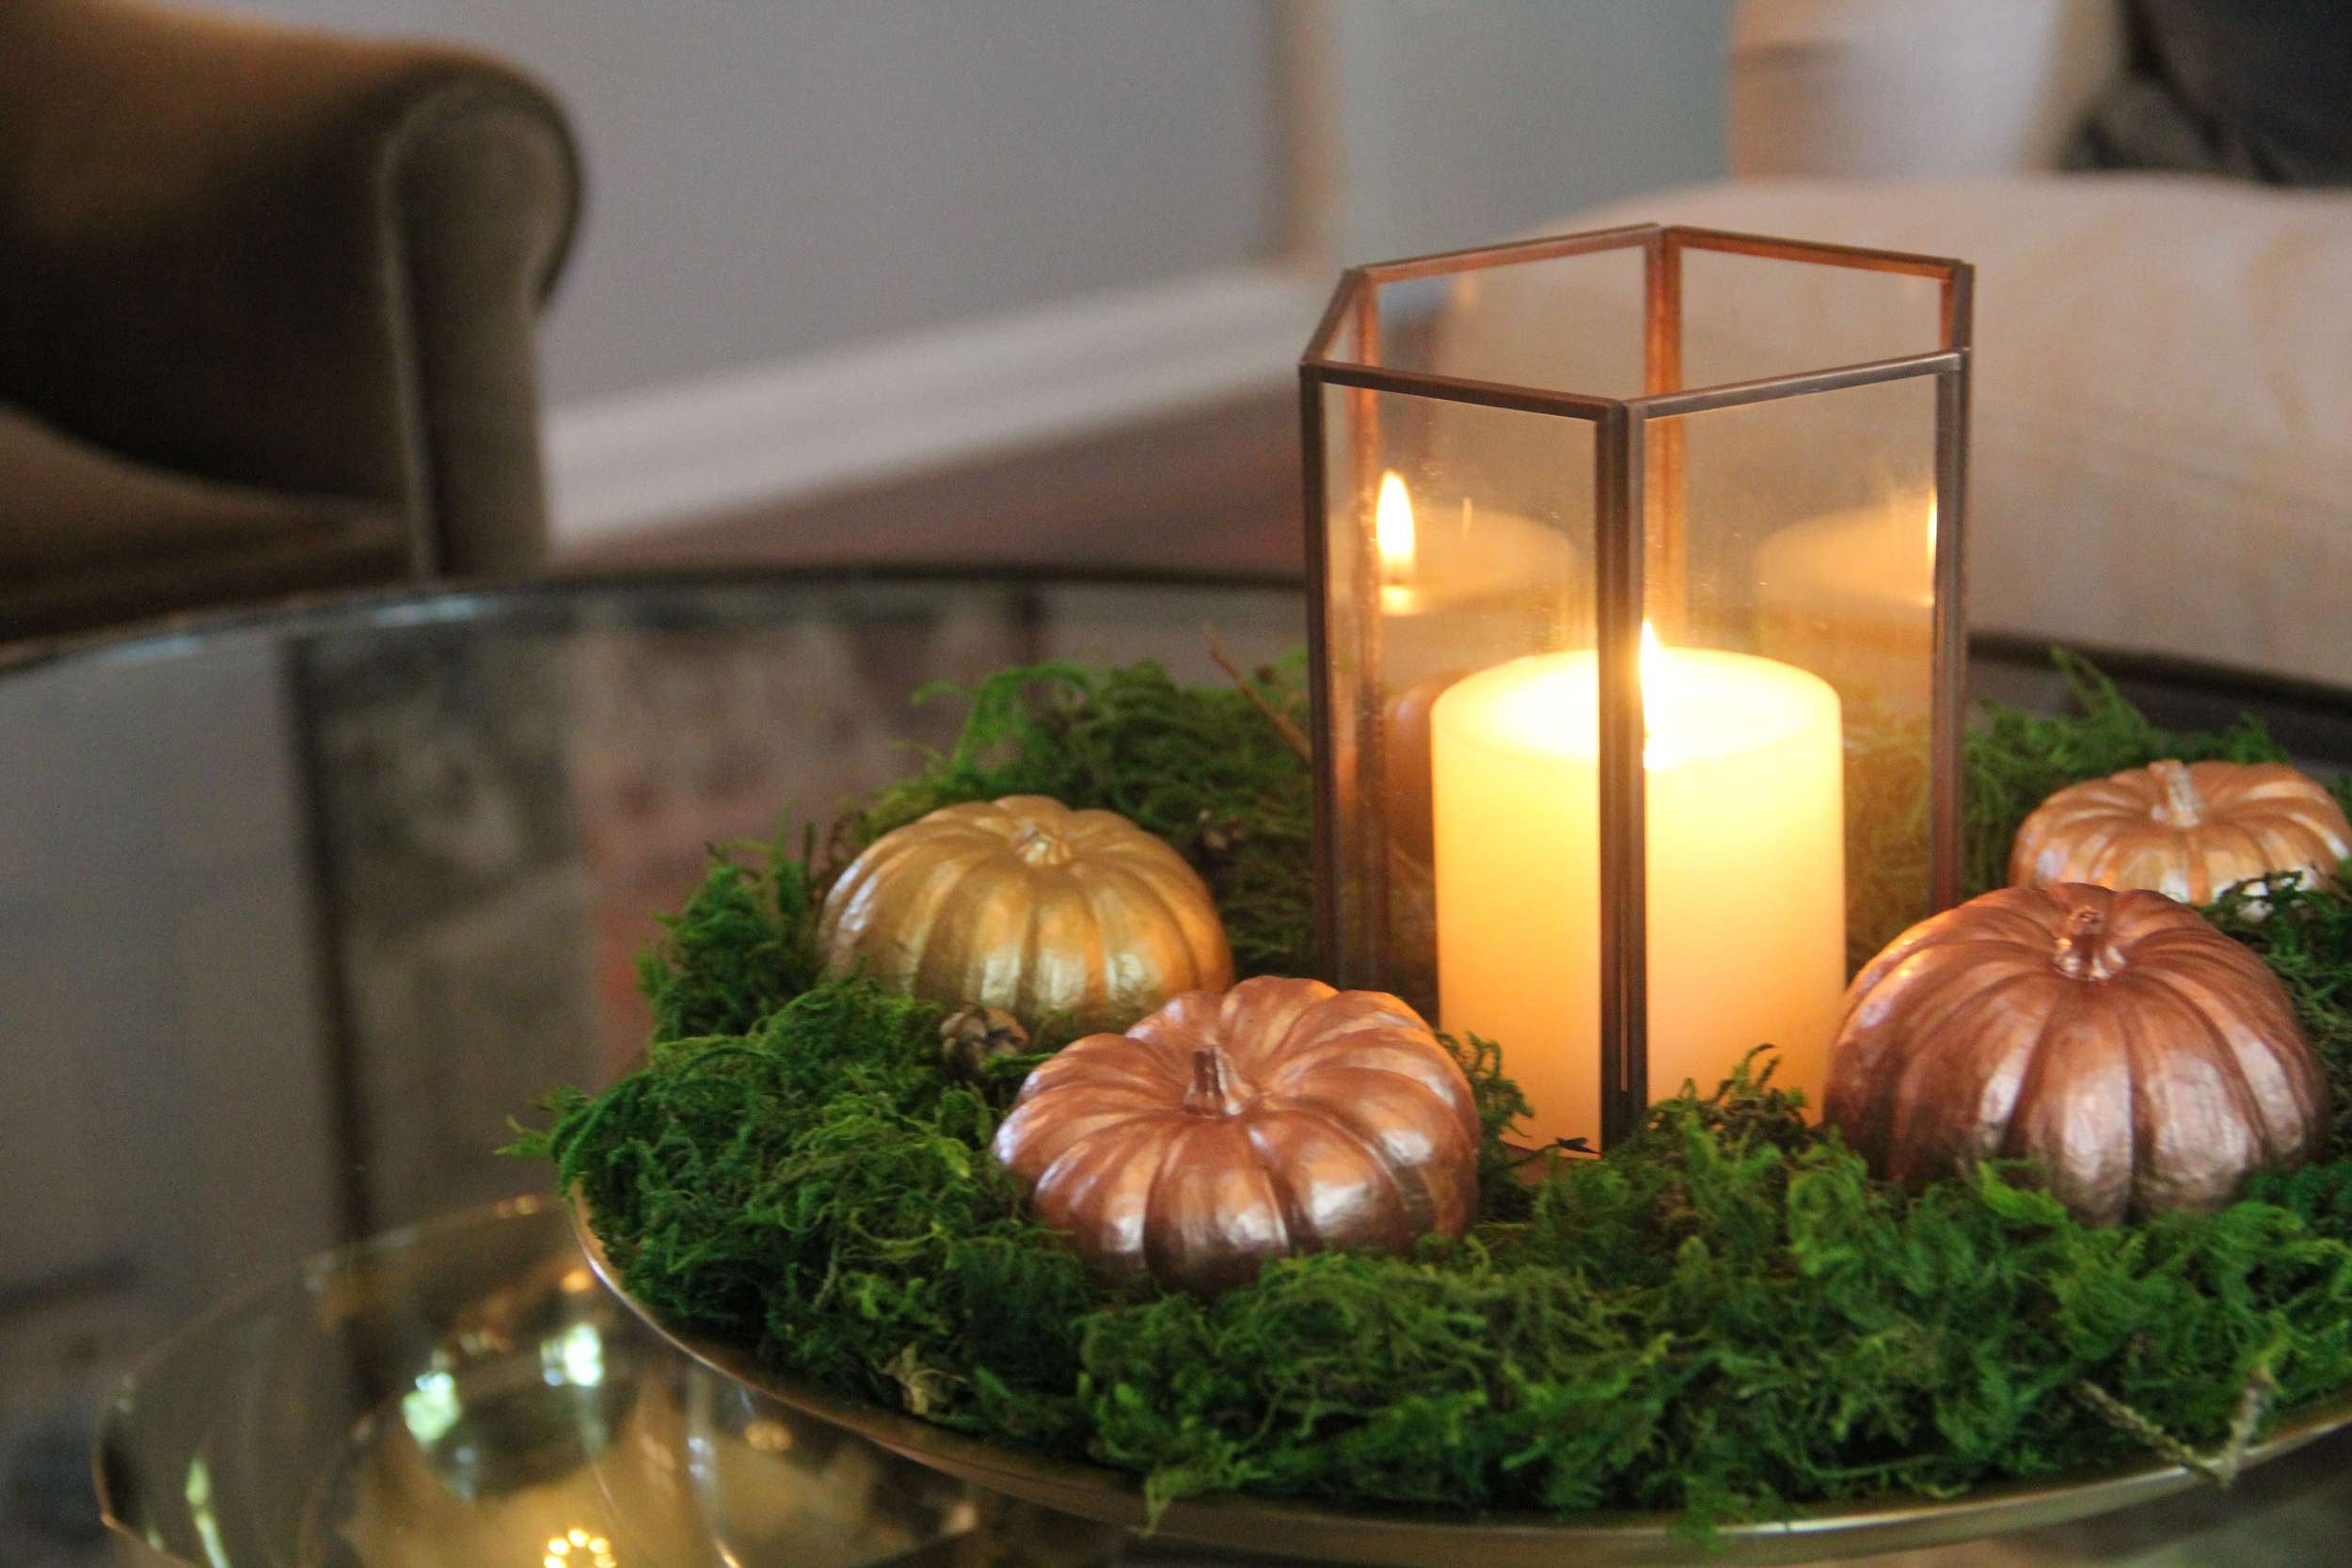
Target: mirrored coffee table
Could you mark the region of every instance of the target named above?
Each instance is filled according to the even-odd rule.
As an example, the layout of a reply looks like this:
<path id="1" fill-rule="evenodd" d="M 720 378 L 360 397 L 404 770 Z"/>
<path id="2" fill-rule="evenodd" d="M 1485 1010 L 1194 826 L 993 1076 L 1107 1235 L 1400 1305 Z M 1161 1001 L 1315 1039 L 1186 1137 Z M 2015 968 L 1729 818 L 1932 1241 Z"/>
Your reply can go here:
<path id="1" fill-rule="evenodd" d="M 633 959 L 700 875 L 709 845 L 828 822 L 839 803 L 909 769 L 912 748 L 947 744 L 962 710 L 912 694 L 1038 658 L 1161 659 L 1183 681 L 1221 682 L 1203 625 L 1244 664 L 1276 657 L 1305 641 L 1301 595 L 1278 578 L 930 572 L 680 574 L 354 596 L 0 654 L 0 1560 L 45 1561 L 96 1544 L 92 1519 L 59 1493 L 105 1389 L 136 1351 L 216 1301 L 331 1246 L 543 1188 L 543 1171 L 499 1156 L 510 1120 L 555 1083 L 601 1083 L 644 1038 Z M 2252 705 L 2315 767 L 2352 763 L 2352 698 L 2212 670 L 2125 663 L 2126 686 L 2165 722 L 2212 725 Z M 1978 664 L 1980 686 L 2031 705 L 2057 698 L 2030 649 L 1994 646 Z"/>

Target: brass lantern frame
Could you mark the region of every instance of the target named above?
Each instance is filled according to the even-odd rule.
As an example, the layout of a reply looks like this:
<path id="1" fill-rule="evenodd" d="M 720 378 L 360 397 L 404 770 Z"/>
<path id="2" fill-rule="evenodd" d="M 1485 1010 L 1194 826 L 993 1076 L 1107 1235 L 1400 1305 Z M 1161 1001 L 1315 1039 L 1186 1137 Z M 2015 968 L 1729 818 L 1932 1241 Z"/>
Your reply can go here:
<path id="1" fill-rule="evenodd" d="M 1965 646 L 1963 550 L 1972 268 L 1949 259 L 1655 224 L 1507 244 L 1348 269 L 1299 363 L 1315 755 L 1317 939 L 1324 974 L 1339 986 L 1391 990 L 1387 914 L 1390 868 L 1383 814 L 1382 616 L 1342 611 L 1380 602 L 1375 550 L 1353 547 L 1350 581 L 1333 581 L 1326 391 L 1350 388 L 1347 422 L 1375 436 L 1355 443 L 1358 527 L 1369 529 L 1379 464 L 1375 394 L 1388 393 L 1581 420 L 1596 426 L 1594 607 L 1599 695 L 1597 753 L 1602 1141 L 1613 1145 L 1638 1129 L 1648 1106 L 1645 716 L 1638 671 L 1645 589 L 1683 569 L 1682 416 L 1882 383 L 1932 377 L 1935 405 L 1932 666 L 1930 705 L 1931 904 L 1937 911 L 1958 902 L 1962 892 L 1961 756 Z M 1381 363 L 1380 287 L 1636 246 L 1643 253 L 1643 394 L 1613 398 L 1468 378 Z M 1930 352 L 1712 386 L 1684 386 L 1684 257 L 1694 250 L 1927 278 L 1941 287 L 1940 346 Z M 1350 690 L 1334 689 L 1335 628 L 1353 642 Z M 1334 357 L 1342 334 L 1352 334 L 1353 358 Z"/>

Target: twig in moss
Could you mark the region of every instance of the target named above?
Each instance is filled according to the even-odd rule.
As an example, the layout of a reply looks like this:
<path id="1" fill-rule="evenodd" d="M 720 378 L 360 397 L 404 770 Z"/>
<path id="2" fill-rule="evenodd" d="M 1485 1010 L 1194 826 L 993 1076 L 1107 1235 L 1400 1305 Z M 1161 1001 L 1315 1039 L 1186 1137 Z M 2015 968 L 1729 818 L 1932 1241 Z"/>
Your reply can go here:
<path id="1" fill-rule="evenodd" d="M 1263 715 L 1302 760 L 1311 767 L 1313 761 L 1311 742 L 1291 719 L 1269 703 L 1228 656 L 1213 626 L 1204 621 L 1202 629 L 1208 638 L 1212 658 L 1225 671 L 1247 700 Z"/>
<path id="2" fill-rule="evenodd" d="M 949 1409 L 953 1402 L 952 1388 L 968 1385 L 969 1381 L 921 1363 L 919 1344 L 911 1341 L 885 1366 L 885 1370 L 899 1386 L 905 1409 L 920 1418 Z"/>
<path id="3" fill-rule="evenodd" d="M 2222 1490 L 2229 1490 L 2241 1469 L 2262 1420 L 2276 1397 L 2278 1385 L 2266 1367 L 2258 1365 L 2249 1375 L 2222 1448 L 2203 1455 L 2171 1435 L 2164 1428 L 2090 1380 L 2080 1379 L 2074 1386 L 2078 1398 L 2111 1424 L 2142 1442 L 2160 1458 L 2200 1475 Z"/>
<path id="4" fill-rule="evenodd" d="M 2250 1373 L 2233 1421 L 2220 1460 L 2226 1467 L 2222 1483 L 2225 1487 L 2235 1476 L 2252 1444 L 2259 1427 L 2277 1396 L 2278 1386 L 2267 1367 L 2259 1365 Z"/>

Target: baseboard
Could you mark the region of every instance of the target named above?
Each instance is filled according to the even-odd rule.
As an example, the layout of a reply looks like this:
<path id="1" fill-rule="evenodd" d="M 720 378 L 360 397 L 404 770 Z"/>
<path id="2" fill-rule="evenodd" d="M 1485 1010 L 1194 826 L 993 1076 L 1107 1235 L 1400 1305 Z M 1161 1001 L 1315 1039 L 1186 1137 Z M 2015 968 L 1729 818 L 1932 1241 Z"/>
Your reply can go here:
<path id="1" fill-rule="evenodd" d="M 1325 295 L 1323 284 L 1274 266 L 1219 271 L 553 409 L 548 421 L 548 462 L 556 548 L 562 550 L 742 510 L 847 489 L 981 454 L 1075 436 L 1279 384 L 1289 376 Z"/>

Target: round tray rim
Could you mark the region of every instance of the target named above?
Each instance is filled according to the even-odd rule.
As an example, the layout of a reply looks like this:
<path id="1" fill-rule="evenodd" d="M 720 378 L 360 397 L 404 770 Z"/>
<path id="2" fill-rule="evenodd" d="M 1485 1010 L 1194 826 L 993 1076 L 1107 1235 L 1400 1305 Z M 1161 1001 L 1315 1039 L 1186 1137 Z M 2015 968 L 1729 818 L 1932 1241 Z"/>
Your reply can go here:
<path id="1" fill-rule="evenodd" d="M 1141 1479 L 1135 1473 L 1006 1448 L 773 1370 L 739 1343 L 683 1327 L 631 1295 L 594 1230 L 591 1210 L 575 1195 L 569 1206 L 580 1243 L 597 1276 L 632 1312 L 681 1352 L 753 1391 L 859 1434 L 886 1449 L 986 1489 L 1089 1519 L 1216 1545 L 1386 1568 L 1447 1568 L 1474 1559 L 1494 1568 L 1597 1568 L 1602 1565 L 1797 1563 L 1908 1550 L 2067 1523 L 2160 1499 L 2207 1483 L 2186 1468 L 2152 1458 L 2107 1470 L 1994 1483 L 1951 1498 L 1899 1497 L 1826 1507 L 1788 1520 L 1722 1524 L 1705 1543 L 1681 1528 L 1678 1514 L 1607 1512 L 1564 1516 L 1532 1513 L 1470 1513 L 1225 1492 L 1175 1500 L 1151 1527 Z M 2284 1418 L 2244 1460 L 2249 1469 L 2352 1425 L 2352 1389 Z"/>

